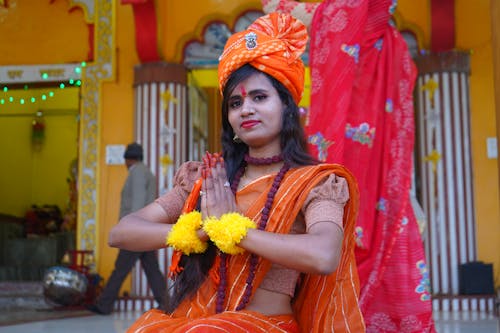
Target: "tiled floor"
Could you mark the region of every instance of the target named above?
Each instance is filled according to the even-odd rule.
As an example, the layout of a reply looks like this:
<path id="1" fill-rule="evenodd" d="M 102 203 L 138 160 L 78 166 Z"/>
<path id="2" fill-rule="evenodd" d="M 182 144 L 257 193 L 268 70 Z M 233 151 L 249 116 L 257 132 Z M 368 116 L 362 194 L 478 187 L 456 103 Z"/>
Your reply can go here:
<path id="1" fill-rule="evenodd" d="M 43 332 L 58 333 L 62 332 L 81 333 L 124 333 L 127 329 L 140 314 L 139 312 L 119 312 L 108 316 L 93 315 L 89 316 L 65 319 L 51 320 L 47 320 L 24 324 L 19 324 L 7 326 L 0 326 L 0 332 L 5 333 L 38 333 Z M 500 333 L 499 318 L 492 315 L 475 313 L 447 313 L 435 313 L 436 325 L 437 333 Z"/>
<path id="2" fill-rule="evenodd" d="M 434 314 L 437 333 L 500 333 L 500 319 L 491 314 L 480 313 L 476 312 L 442 312 Z"/>

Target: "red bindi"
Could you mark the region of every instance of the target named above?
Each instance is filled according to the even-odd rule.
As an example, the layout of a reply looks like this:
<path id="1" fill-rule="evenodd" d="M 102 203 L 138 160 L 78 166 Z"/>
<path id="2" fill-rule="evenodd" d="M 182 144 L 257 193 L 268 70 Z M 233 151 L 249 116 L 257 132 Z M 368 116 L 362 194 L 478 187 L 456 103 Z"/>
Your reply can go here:
<path id="1" fill-rule="evenodd" d="M 243 97 L 244 98 L 245 98 L 247 94 L 244 86 L 240 86 L 240 90 Z"/>

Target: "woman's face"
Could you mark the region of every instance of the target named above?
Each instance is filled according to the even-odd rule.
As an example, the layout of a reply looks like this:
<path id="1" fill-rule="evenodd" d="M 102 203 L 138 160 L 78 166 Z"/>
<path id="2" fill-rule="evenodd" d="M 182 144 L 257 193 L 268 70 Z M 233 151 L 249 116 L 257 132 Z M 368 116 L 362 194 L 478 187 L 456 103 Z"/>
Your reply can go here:
<path id="1" fill-rule="evenodd" d="M 282 124 L 282 115 L 284 107 L 277 91 L 272 85 L 271 81 L 263 74 L 256 73 L 239 83 L 231 93 L 228 102 L 228 120 L 235 134 L 252 149 L 259 149 L 274 154 L 280 153 L 280 135 Z"/>

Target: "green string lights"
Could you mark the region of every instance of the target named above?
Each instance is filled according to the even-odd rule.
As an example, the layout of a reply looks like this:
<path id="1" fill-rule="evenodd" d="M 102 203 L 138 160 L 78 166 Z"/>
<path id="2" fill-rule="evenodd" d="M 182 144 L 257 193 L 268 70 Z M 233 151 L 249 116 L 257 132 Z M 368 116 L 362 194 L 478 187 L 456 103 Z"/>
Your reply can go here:
<path id="1" fill-rule="evenodd" d="M 20 98 L 14 97 L 12 93 L 15 89 L 12 89 L 7 86 L 3 86 L 0 91 L 0 105 L 4 105 L 12 103 L 18 103 L 22 105 L 28 103 L 35 103 L 38 101 L 44 101 L 55 96 L 57 90 L 51 90 L 47 93 L 45 93 L 29 96 L 30 91 L 30 87 L 26 83 L 23 87 L 23 89 L 26 93 L 26 95 Z M 64 89 L 67 87 L 80 87 L 82 83 L 80 79 L 68 79 L 70 80 L 59 82 L 59 89 Z M 86 62 L 81 62 L 80 65 L 74 68 L 74 72 L 78 78 L 82 72 L 82 68 L 86 67 Z M 49 73 L 44 72 L 40 74 L 42 82 L 48 80 L 50 77 Z"/>

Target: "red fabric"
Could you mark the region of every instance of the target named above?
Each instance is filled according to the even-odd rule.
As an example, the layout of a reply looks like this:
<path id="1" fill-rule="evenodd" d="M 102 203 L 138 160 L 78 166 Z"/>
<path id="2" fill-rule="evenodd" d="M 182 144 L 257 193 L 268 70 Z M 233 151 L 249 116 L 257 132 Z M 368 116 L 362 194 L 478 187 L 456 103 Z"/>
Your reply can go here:
<path id="1" fill-rule="evenodd" d="M 385 0 L 333 1 L 325 0 L 316 10 L 311 29 L 310 62 L 312 81 L 311 104 L 307 130 L 312 150 L 324 161 L 343 164 L 354 173 L 360 187 L 360 207 L 356 230 L 356 256 L 361 286 L 360 304 L 365 320 L 368 332 L 434 332 L 430 297 L 428 272 L 425 262 L 423 245 L 409 198 L 411 180 L 414 133 L 412 93 L 416 76 L 416 69 L 409 55 L 406 44 L 396 29 L 388 23 L 396 1 Z"/>
<path id="2" fill-rule="evenodd" d="M 154 0 L 122 0 L 120 4 L 131 4 L 133 7 L 135 23 L 136 49 L 141 62 L 151 62 L 160 61 L 160 56 L 158 51 L 157 32 L 157 21 Z"/>
<path id="3" fill-rule="evenodd" d="M 121 4 L 142 4 L 147 2 L 149 0 L 121 0 Z"/>
<path id="4" fill-rule="evenodd" d="M 94 59 L 94 41 L 95 29 L 94 24 L 88 24 L 89 36 L 88 34 L 89 49 L 87 57 L 87 61 L 93 61 Z"/>
<path id="5" fill-rule="evenodd" d="M 431 0 L 431 50 L 435 52 L 446 51 L 452 50 L 455 46 L 455 11 L 454 4 L 455 0 Z"/>

